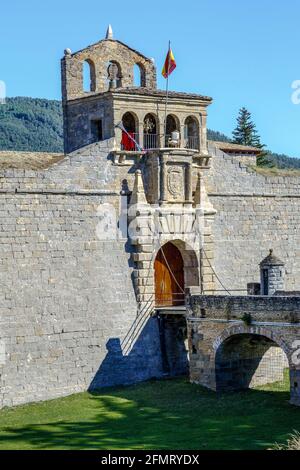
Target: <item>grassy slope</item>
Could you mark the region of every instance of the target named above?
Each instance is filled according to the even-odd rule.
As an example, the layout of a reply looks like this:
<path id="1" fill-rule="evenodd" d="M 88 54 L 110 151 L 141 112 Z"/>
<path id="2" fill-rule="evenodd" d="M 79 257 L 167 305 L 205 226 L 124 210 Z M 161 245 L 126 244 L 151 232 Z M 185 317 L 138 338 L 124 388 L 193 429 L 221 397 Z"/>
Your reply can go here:
<path id="1" fill-rule="evenodd" d="M 107 390 L 97 394 L 84 393 L 61 399 L 4 410 L 0 411 L 0 449 L 200 449 L 266 449 L 276 442 L 283 443 L 291 432 L 300 428 L 300 409 L 288 404 L 287 383 L 268 386 L 263 389 L 225 395 L 218 397 L 213 393 L 183 380 L 152 382 L 126 388 Z"/>
<path id="2" fill-rule="evenodd" d="M 285 169 L 277 168 L 276 167 L 272 168 L 256 166 L 251 166 L 250 168 L 255 171 L 255 172 L 264 176 L 280 176 L 299 177 L 300 175 L 300 169 L 297 168 L 293 169 L 289 168 Z"/>

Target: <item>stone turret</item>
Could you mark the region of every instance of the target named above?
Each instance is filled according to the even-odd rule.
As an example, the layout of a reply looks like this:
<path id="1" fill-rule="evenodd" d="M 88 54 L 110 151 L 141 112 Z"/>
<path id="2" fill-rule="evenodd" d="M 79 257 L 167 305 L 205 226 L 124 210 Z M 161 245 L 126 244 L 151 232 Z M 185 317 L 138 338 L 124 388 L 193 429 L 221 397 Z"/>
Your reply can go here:
<path id="1" fill-rule="evenodd" d="M 261 295 L 272 296 L 278 291 L 284 291 L 284 262 L 282 261 L 273 254 L 273 250 L 271 249 L 268 256 L 260 263 L 261 283 Z"/>

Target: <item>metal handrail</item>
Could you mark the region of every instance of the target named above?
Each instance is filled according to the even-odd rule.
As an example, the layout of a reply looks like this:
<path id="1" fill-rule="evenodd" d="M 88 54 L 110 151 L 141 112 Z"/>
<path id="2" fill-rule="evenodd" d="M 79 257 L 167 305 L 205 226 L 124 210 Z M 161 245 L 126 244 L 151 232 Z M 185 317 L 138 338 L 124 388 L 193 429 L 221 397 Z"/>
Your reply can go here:
<path id="1" fill-rule="evenodd" d="M 185 138 L 178 140 L 177 148 L 183 148 L 193 150 L 200 150 L 200 140 L 198 136 L 189 136 Z M 160 134 L 150 134 L 144 133 L 143 138 L 143 147 L 145 150 L 158 148 L 160 145 Z M 121 142 L 120 146 L 121 150 L 126 151 L 136 151 L 140 149 L 133 142 L 129 141 L 127 145 L 125 145 Z M 171 134 L 167 134 L 162 136 L 162 143 L 163 141 L 166 148 L 170 148 Z M 134 140 L 139 144 L 139 133 L 130 133 Z"/>
<path id="2" fill-rule="evenodd" d="M 199 150 L 199 137 L 197 136 L 189 136 L 184 140 L 186 140 L 185 145 L 186 148 L 195 150 Z"/>
<path id="3" fill-rule="evenodd" d="M 146 134 L 145 132 L 144 137 L 144 149 L 154 149 L 158 147 L 158 134 Z"/>

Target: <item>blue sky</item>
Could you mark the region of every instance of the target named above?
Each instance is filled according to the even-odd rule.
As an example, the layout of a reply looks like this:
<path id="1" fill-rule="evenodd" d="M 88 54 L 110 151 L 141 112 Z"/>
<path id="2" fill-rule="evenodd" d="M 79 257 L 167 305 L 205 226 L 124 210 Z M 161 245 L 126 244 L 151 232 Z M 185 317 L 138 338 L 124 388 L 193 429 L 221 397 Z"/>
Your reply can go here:
<path id="1" fill-rule="evenodd" d="M 6 82 L 8 96 L 27 96 L 60 99 L 60 61 L 64 48 L 68 47 L 75 51 L 103 38 L 108 23 L 112 24 L 115 37 L 155 59 L 158 67 L 159 87 L 165 87 L 165 81 L 160 74 L 170 38 L 178 69 L 171 75 L 170 89 L 196 92 L 212 96 L 215 102 L 209 109 L 208 126 L 212 128 L 231 135 L 239 108 L 245 106 L 251 111 L 262 139 L 272 150 L 300 157 L 300 105 L 292 104 L 292 82 L 300 79 L 300 31 L 299 27 L 300 9 L 300 0 L 252 0 L 248 2 L 236 0 L 191 0 L 187 2 L 176 0 L 153 0 L 149 2 L 116 0 L 112 1 L 94 0 L 83 1 L 59 0 L 5 0 L 0 7 L 0 79 Z"/>

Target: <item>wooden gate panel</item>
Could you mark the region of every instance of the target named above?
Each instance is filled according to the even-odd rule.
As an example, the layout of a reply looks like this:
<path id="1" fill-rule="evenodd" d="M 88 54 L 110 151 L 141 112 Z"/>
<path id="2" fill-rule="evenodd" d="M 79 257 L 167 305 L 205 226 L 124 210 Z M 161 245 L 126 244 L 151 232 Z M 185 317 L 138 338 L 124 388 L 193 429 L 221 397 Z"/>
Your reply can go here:
<path id="1" fill-rule="evenodd" d="M 157 255 L 154 266 L 155 274 L 155 297 L 157 306 L 175 306 L 184 304 L 184 266 L 182 257 L 180 252 L 176 246 L 169 242 L 161 248 Z"/>

